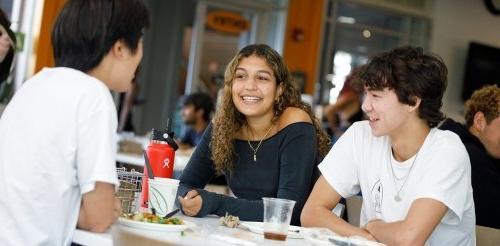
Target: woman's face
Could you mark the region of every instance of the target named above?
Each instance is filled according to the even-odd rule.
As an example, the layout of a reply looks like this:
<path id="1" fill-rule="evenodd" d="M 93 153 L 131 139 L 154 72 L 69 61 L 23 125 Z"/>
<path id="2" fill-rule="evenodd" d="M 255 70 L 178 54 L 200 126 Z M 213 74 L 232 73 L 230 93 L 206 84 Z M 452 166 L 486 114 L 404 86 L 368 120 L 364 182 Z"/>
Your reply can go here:
<path id="1" fill-rule="evenodd" d="M 236 69 L 235 76 L 232 85 L 232 99 L 237 110 L 248 118 L 255 117 L 263 117 L 267 115 L 272 117 L 274 114 L 273 105 L 274 101 L 280 93 L 281 87 L 278 87 L 275 76 L 272 69 L 267 65 L 266 61 L 262 58 L 253 55 L 242 59 L 241 59 Z"/>

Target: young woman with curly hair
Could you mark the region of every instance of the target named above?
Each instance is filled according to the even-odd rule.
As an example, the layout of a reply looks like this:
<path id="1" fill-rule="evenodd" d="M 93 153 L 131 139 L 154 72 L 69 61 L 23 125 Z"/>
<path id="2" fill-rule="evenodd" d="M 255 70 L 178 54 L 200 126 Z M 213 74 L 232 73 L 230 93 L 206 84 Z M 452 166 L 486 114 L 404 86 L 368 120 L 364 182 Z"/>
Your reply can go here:
<path id="1" fill-rule="evenodd" d="M 299 224 L 300 212 L 317 177 L 317 163 L 327 153 L 329 146 L 329 138 L 320 126 L 319 122 L 313 115 L 309 105 L 302 102 L 298 90 L 294 88 L 292 77 L 281 56 L 267 45 L 259 44 L 246 46 L 233 59 L 226 68 L 223 95 L 211 125 L 207 128 L 201 141 L 181 176 L 178 199 L 184 213 L 190 216 L 204 216 L 208 214 L 223 216 L 227 213 L 237 216 L 243 220 L 263 221 L 263 206 L 262 197 L 274 197 L 290 199 L 296 201 L 291 224 Z M 228 184 L 235 197 L 216 194 L 202 189 L 216 173 L 224 174 Z"/>

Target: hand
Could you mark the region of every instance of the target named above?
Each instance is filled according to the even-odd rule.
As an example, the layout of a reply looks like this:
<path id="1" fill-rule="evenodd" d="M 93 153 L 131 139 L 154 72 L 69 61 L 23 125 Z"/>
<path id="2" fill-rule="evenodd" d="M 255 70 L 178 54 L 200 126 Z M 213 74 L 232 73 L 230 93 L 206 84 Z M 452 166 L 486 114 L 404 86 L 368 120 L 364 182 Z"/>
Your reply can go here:
<path id="1" fill-rule="evenodd" d="M 377 242 L 378 241 L 369 231 L 364 228 L 361 229 L 364 231 L 360 236 L 368 240 Z"/>
<path id="2" fill-rule="evenodd" d="M 370 220 L 364 227 L 367 231 L 370 231 L 376 223 L 384 222 L 382 220 L 378 219 L 372 219 L 374 220 Z"/>
<path id="3" fill-rule="evenodd" d="M 372 228 L 378 223 L 382 223 L 385 221 L 378 219 L 372 219 L 374 220 L 370 220 L 363 228 L 373 239 L 371 239 L 369 240 L 378 241 L 373 235 L 371 235 L 370 231 L 374 229 Z"/>
<path id="4" fill-rule="evenodd" d="M 192 216 L 194 216 L 198 214 L 201 208 L 202 204 L 202 199 L 198 192 L 196 190 L 192 190 L 188 192 L 184 198 L 179 196 L 178 199 L 180 204 L 185 215 Z"/>
<path id="5" fill-rule="evenodd" d="M 121 216 L 122 212 L 122 208 L 121 201 L 117 198 L 115 198 L 114 207 L 114 221 L 115 221 Z"/>

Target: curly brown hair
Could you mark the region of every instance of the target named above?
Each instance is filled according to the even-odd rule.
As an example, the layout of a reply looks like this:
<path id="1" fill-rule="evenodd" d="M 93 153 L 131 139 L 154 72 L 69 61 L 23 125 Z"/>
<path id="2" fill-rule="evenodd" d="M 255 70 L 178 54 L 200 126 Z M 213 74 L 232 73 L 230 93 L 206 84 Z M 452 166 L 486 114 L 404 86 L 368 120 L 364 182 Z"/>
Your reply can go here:
<path id="1" fill-rule="evenodd" d="M 398 98 L 399 102 L 413 106 L 416 104 L 416 97 L 421 99 L 419 110 L 419 117 L 427 122 L 430 127 L 435 127 L 438 123 L 444 119 L 444 115 L 441 111 L 442 102 L 442 98 L 447 86 L 447 69 L 443 61 L 439 56 L 431 54 L 425 54 L 421 47 L 404 46 L 379 54 L 371 59 L 360 78 L 362 84 L 370 90 L 380 90 L 387 88 L 394 90 Z"/>
<path id="2" fill-rule="evenodd" d="M 496 85 L 487 85 L 478 90 L 475 91 L 470 98 L 466 101 L 465 106 L 465 116 L 466 126 L 469 127 L 473 125 L 474 116 L 478 112 L 482 112 L 484 115 L 488 124 L 500 115 L 500 88 Z"/>
<path id="3" fill-rule="evenodd" d="M 219 172 L 233 169 L 234 142 L 237 131 L 246 124 L 246 120 L 245 116 L 237 110 L 232 99 L 232 83 L 235 77 L 235 73 L 240 61 L 244 58 L 252 56 L 256 56 L 264 59 L 273 72 L 276 80 L 277 85 L 281 84 L 283 92 L 275 102 L 273 107 L 275 114 L 274 121 L 278 119 L 287 107 L 297 107 L 307 112 L 313 122 L 317 137 L 318 153 L 320 157 L 324 157 L 329 150 L 330 146 L 330 139 L 327 134 L 323 130 L 319 121 L 313 114 L 310 105 L 301 101 L 300 94 L 295 87 L 292 76 L 284 62 L 283 58 L 272 48 L 264 44 L 254 44 L 245 47 L 231 60 L 226 69 L 224 79 L 224 84 L 222 96 L 217 108 L 213 121 L 213 129 L 211 141 L 211 148 L 212 156 L 215 166 L 215 170 Z"/>

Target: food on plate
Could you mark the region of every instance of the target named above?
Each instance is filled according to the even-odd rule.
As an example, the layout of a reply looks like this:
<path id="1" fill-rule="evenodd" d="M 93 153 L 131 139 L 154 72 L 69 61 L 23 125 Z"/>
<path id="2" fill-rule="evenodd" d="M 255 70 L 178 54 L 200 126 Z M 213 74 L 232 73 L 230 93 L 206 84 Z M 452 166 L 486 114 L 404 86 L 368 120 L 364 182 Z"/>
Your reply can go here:
<path id="1" fill-rule="evenodd" d="M 184 224 L 183 220 L 176 217 L 173 217 L 166 219 L 163 218 L 154 214 L 145 212 L 136 212 L 138 213 L 123 214 L 122 217 L 135 221 L 147 222 L 150 223 L 163 224 L 178 225 L 182 225 Z"/>
<path id="2" fill-rule="evenodd" d="M 227 212 L 225 216 L 220 218 L 219 221 L 221 225 L 224 225 L 231 228 L 235 228 L 236 227 L 240 224 L 239 217 L 231 215 L 230 216 Z"/>

